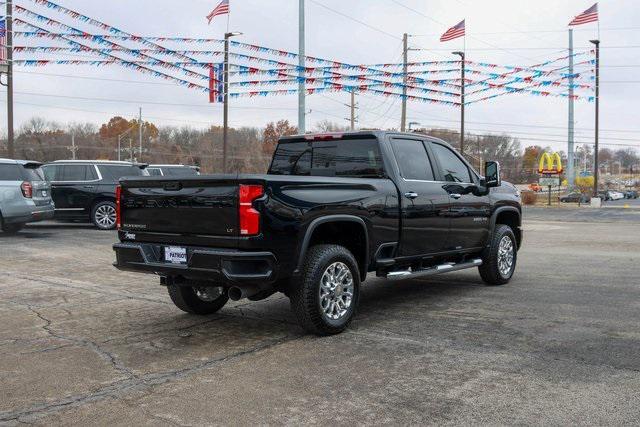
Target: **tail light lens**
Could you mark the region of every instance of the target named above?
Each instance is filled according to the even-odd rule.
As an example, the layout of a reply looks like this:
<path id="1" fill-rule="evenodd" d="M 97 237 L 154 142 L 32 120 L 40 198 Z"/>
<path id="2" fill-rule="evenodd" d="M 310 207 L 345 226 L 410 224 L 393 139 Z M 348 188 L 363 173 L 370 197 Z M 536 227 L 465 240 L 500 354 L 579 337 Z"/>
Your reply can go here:
<path id="1" fill-rule="evenodd" d="M 240 234 L 245 236 L 256 235 L 260 233 L 260 213 L 253 208 L 252 202 L 264 194 L 263 186 L 259 185 L 239 185 L 239 212 Z"/>
<path id="2" fill-rule="evenodd" d="M 116 211 L 116 228 L 119 230 L 121 227 L 121 198 L 122 188 L 119 184 L 116 187 L 115 197 Z"/>
<path id="3" fill-rule="evenodd" d="M 31 183 L 27 181 L 24 181 L 21 185 L 21 190 L 24 197 L 27 198 L 31 199 L 33 196 L 33 188 Z"/>

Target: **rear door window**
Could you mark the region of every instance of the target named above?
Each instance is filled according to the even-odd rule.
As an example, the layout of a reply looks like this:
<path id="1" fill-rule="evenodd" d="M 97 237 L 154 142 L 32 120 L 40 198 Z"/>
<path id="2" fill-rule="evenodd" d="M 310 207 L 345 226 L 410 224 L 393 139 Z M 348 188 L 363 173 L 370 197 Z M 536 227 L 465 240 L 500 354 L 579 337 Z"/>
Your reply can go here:
<path id="1" fill-rule="evenodd" d="M 56 174 L 56 180 L 64 182 L 80 182 L 85 181 L 92 180 L 96 179 L 95 172 L 92 174 L 90 169 L 94 169 L 92 166 L 84 165 L 62 165 L 61 168 L 60 174 Z"/>
<path id="2" fill-rule="evenodd" d="M 22 177 L 19 165 L 15 164 L 0 164 L 0 181 L 22 181 Z"/>
<path id="3" fill-rule="evenodd" d="M 434 181 L 434 176 L 433 169 L 425 147 L 420 140 L 393 138 L 392 141 L 392 146 L 400 172 L 403 178 L 409 180 L 415 180 Z"/>

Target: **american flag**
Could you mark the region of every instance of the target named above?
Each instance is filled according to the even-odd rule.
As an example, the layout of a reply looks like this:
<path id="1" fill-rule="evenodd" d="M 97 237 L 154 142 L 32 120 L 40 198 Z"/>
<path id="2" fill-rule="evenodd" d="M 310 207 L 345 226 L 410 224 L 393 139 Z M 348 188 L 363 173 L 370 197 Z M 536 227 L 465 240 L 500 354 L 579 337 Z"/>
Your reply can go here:
<path id="1" fill-rule="evenodd" d="M 214 17 L 219 15 L 228 14 L 230 9 L 229 8 L 229 0 L 222 0 L 211 12 L 207 17 L 207 18 L 209 25 Z"/>
<path id="2" fill-rule="evenodd" d="M 440 37 L 440 42 L 444 42 L 452 40 L 459 37 L 465 36 L 465 20 L 462 20 L 461 22 L 450 28 Z"/>
<path id="3" fill-rule="evenodd" d="M 7 58 L 6 51 L 6 22 L 4 18 L 0 19 L 0 61 L 4 62 Z"/>
<path id="4" fill-rule="evenodd" d="M 594 5 L 577 16 L 569 23 L 569 26 L 579 25 L 598 21 L 598 6 L 596 2 Z"/>

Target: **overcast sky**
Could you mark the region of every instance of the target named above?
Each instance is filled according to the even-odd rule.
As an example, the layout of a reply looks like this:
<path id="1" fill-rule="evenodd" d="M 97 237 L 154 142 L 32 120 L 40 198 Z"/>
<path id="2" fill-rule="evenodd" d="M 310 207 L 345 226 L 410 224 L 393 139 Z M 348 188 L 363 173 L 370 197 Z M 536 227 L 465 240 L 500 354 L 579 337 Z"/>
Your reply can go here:
<path id="1" fill-rule="evenodd" d="M 527 1 L 493 0 L 474 1 L 470 0 L 306 0 L 307 55 L 353 63 L 399 62 L 402 32 L 412 33 L 411 44 L 424 50 L 410 52 L 411 61 L 455 59 L 449 52 L 462 49 L 462 39 L 446 43 L 438 42 L 439 34 L 465 17 L 467 25 L 466 47 L 468 60 L 525 66 L 563 55 L 567 46 L 567 22 L 593 4 L 592 0 L 545 0 Z M 87 121 L 100 124 L 117 114 L 133 118 L 141 105 L 145 119 L 161 124 L 201 127 L 222 122 L 222 106 L 208 103 L 207 95 L 120 67 L 49 66 L 36 68 L 17 67 L 15 78 L 15 110 L 17 127 L 34 115 L 61 123 Z M 603 144 L 615 144 L 608 148 L 625 148 L 622 144 L 640 145 L 640 124 L 638 120 L 638 100 L 640 93 L 640 9 L 638 0 L 600 0 L 600 28 L 602 44 L 601 135 Z M 57 0 L 59 4 L 135 34 L 151 36 L 223 37 L 227 18 L 217 17 L 209 27 L 205 17 L 218 0 L 108 0 Z M 559 98 L 539 98 L 517 94 L 471 105 L 467 109 L 467 130 L 473 131 L 511 132 L 522 140 L 522 146 L 538 144 L 566 150 L 567 101 Z M 297 0 L 231 0 L 231 30 L 245 33 L 236 40 L 296 52 L 298 43 Z M 263 126 L 269 121 L 285 118 L 297 123 L 297 96 L 290 96 L 233 100 L 230 115 L 231 126 Z M 400 101 L 370 95 L 358 96 L 360 126 L 370 127 L 399 127 Z M 346 125 L 348 94 L 309 95 L 307 129 L 324 118 Z M 409 102 L 408 118 L 425 126 L 458 127 L 459 110 L 451 107 Z M 576 101 L 577 141 L 593 142 L 594 104 Z M 17 4 L 93 33 L 101 31 L 39 6 L 29 0 L 17 0 Z M 576 27 L 575 44 L 577 49 L 588 49 L 588 40 L 597 36 L 595 23 Z M 18 38 L 14 44 L 35 43 Z M 203 49 L 198 45 L 186 45 L 185 49 Z M 22 54 L 17 58 L 32 58 L 35 54 Z M 57 54 L 58 58 L 70 58 L 70 54 Z M 2 130 L 6 132 L 6 119 L 1 121 Z M 87 54 L 75 57 L 87 59 Z"/>

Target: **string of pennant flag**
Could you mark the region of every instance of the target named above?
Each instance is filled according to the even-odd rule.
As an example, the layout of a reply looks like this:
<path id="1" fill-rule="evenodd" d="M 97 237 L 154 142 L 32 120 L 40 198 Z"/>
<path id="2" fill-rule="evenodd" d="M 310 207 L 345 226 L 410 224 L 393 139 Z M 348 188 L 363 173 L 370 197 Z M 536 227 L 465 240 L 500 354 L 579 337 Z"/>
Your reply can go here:
<path id="1" fill-rule="evenodd" d="M 232 61 L 229 66 L 229 98 L 282 96 L 298 94 L 297 84 L 304 81 L 309 95 L 330 92 L 368 93 L 385 97 L 404 98 L 410 101 L 459 107 L 460 88 L 478 88 L 467 92 L 465 104 L 472 104 L 511 94 L 567 98 L 569 87 L 576 92 L 571 98 L 593 102 L 593 58 L 576 61 L 575 67 L 582 67 L 579 72 L 568 73 L 567 66 L 556 66 L 570 59 L 593 55 L 593 51 L 583 51 L 546 60 L 538 64 L 523 66 L 499 64 L 476 61 L 443 60 L 400 63 L 353 64 L 311 56 L 304 56 L 304 66 L 296 65 L 299 55 L 294 52 L 231 40 L 229 56 Z M 37 45 L 29 44 L 14 46 L 13 51 L 17 56 L 13 61 L 15 66 L 36 67 L 55 65 L 88 66 L 98 67 L 116 65 L 167 80 L 190 89 L 208 93 L 212 102 L 221 101 L 221 81 L 225 66 L 211 60 L 223 56 L 224 52 L 216 49 L 185 49 L 185 44 L 222 45 L 224 40 L 208 38 L 170 37 L 152 37 L 135 35 L 55 3 L 48 0 L 29 0 L 35 4 L 64 15 L 83 24 L 99 28 L 104 34 L 89 33 L 69 24 L 18 5 L 14 6 L 15 12 L 44 26 L 16 17 L 13 22 L 20 28 L 28 31 L 15 31 L 14 36 L 19 39 L 38 41 Z M 465 24 L 463 20 L 442 36 L 448 41 L 465 35 Z M 60 55 L 90 55 L 89 59 L 61 59 Z M 453 74 L 459 72 L 463 66 L 468 77 L 463 81 Z M 44 40 L 65 45 L 44 45 Z M 167 43 L 179 46 L 175 48 L 166 47 Z M 228 13 L 228 1 L 225 9 L 221 14 Z M 593 20 L 593 9 L 587 19 Z M 400 70 L 406 65 L 407 72 Z M 51 26 L 60 32 L 51 31 Z M 32 57 L 20 57 L 28 54 Z"/>

